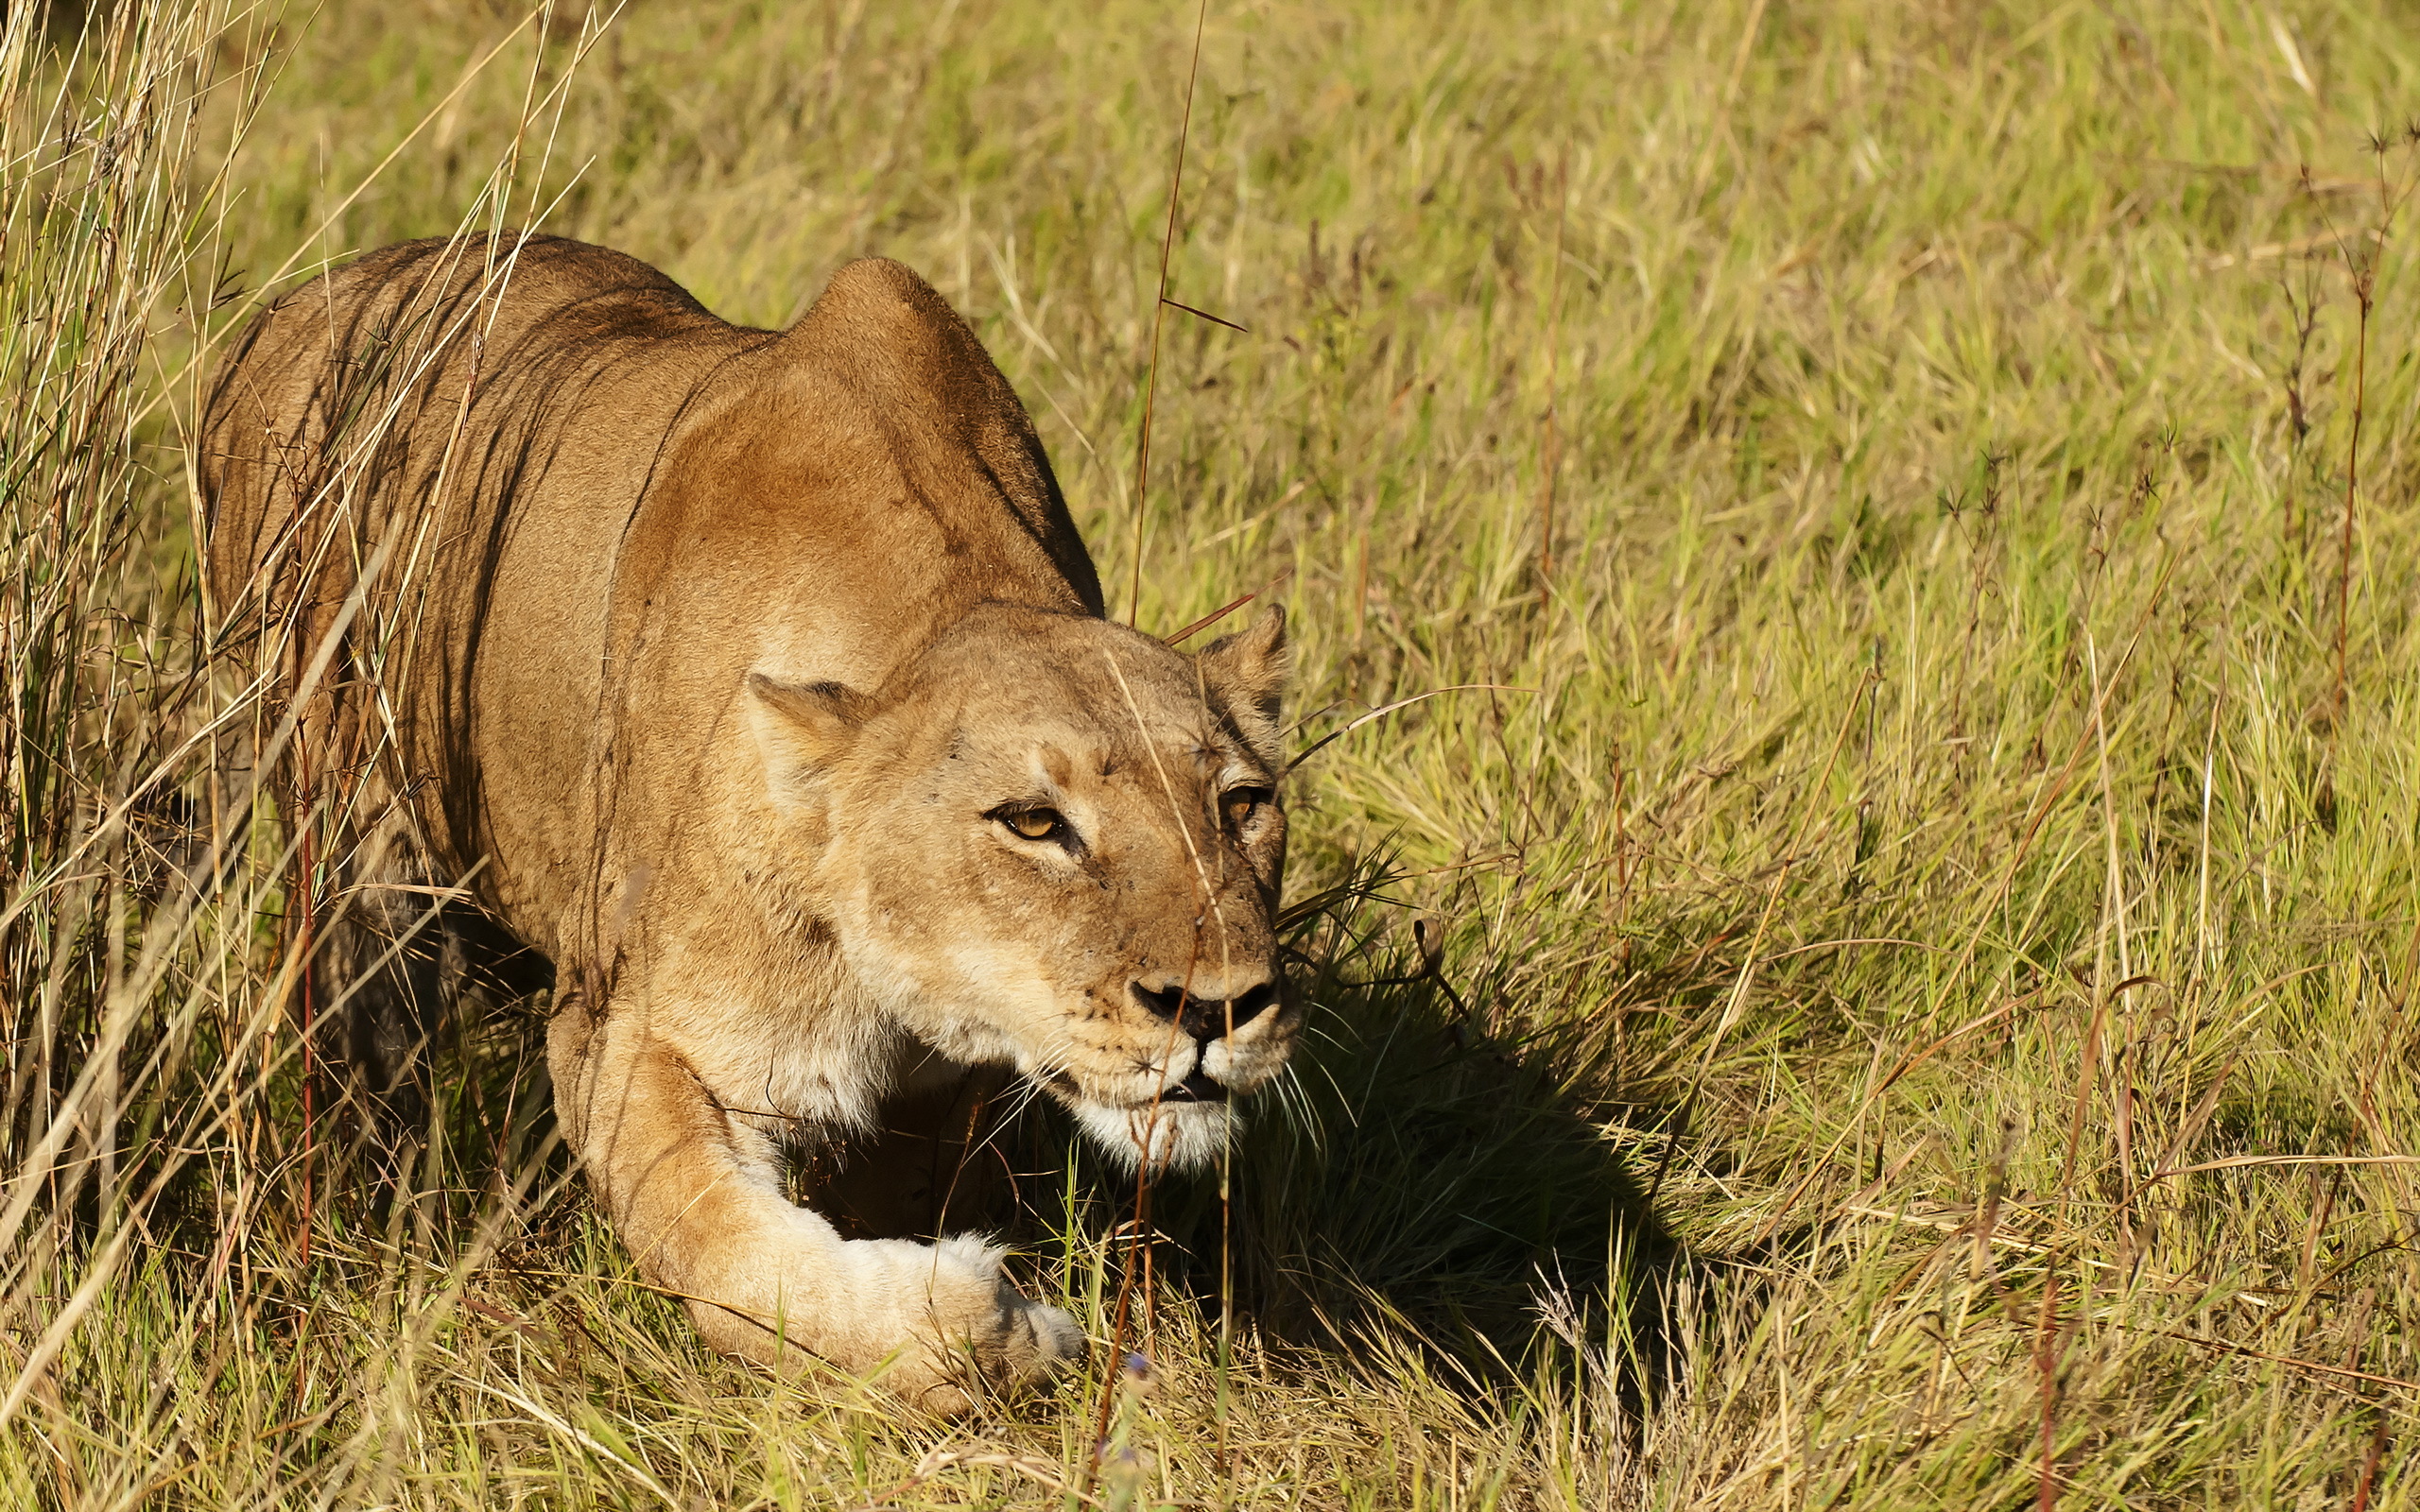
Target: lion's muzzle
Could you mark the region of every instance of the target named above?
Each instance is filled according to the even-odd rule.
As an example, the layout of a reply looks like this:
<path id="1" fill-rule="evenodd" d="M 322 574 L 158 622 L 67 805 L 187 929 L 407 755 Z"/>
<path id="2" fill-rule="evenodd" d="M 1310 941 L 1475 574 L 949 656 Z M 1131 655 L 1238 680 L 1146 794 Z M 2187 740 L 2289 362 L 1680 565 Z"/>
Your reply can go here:
<path id="1" fill-rule="evenodd" d="M 1198 995 L 1183 981 L 1150 987 L 1140 981 L 1131 983 L 1131 994 L 1155 1020 L 1170 1024 L 1196 1043 L 1195 1071 L 1160 1094 L 1168 1102 L 1225 1102 L 1232 1091 L 1227 1083 L 1210 1073 L 1208 1065 L 1212 1046 L 1237 1034 L 1279 1003 L 1279 988 L 1273 979 L 1266 978 L 1228 996 Z"/>
<path id="2" fill-rule="evenodd" d="M 1196 995 L 1181 981 L 1153 988 L 1136 980 L 1130 987 L 1137 1002 L 1161 1022 L 1175 1022 L 1185 1034 L 1201 1042 L 1219 1039 L 1240 1030 L 1278 1002 L 1278 988 L 1273 980 L 1264 980 L 1228 998 Z"/>

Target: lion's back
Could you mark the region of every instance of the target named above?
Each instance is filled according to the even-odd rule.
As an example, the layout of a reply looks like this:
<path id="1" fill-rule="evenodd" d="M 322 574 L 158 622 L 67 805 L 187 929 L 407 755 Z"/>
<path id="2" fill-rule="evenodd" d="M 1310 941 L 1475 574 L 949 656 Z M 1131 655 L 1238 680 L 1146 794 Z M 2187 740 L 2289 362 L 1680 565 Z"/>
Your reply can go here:
<path id="1" fill-rule="evenodd" d="M 545 721 L 560 731 L 592 713 L 614 543 L 687 400 L 727 357 L 772 338 L 719 321 L 665 275 L 621 253 L 555 238 L 411 242 L 376 250 L 281 298 L 242 331 L 218 365 L 205 407 L 197 455 L 216 627 L 224 644 L 250 644 L 257 662 L 286 667 L 287 696 L 306 692 L 295 676 L 328 650 L 339 658 L 311 694 L 321 742 L 368 750 L 393 732 L 389 787 L 420 793 L 421 823 L 440 871 L 460 871 L 494 848 L 490 816 L 504 787 L 525 807 L 583 808 L 580 758 L 567 750 L 526 772 L 482 772 L 478 751 L 495 747 L 498 722 Z"/>
<path id="2" fill-rule="evenodd" d="M 563 385 L 612 345 L 746 335 L 713 317 L 671 279 L 624 254 L 561 237 L 427 239 L 382 248 L 282 296 L 248 323 L 218 362 L 205 404 L 198 459 L 214 583 L 223 604 L 238 597 L 282 541 L 291 545 L 296 513 L 320 495 L 346 492 L 372 508 L 409 491 L 393 484 L 424 481 L 459 441 L 461 402 L 475 398 L 491 429 L 535 419 L 564 397 Z"/>

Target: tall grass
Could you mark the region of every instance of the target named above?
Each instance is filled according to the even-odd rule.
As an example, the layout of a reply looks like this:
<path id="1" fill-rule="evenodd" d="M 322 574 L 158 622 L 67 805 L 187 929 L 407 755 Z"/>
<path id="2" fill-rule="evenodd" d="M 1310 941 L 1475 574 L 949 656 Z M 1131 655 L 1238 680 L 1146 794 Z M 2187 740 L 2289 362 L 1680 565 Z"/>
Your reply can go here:
<path id="1" fill-rule="evenodd" d="M 1342 1506 L 2412 1505 L 2401 1426 L 2417 1394 L 2412 982 L 2420 968 L 2420 712 L 2411 696 L 2417 316 L 2406 240 L 2420 34 L 2372 6 L 1824 6 L 1210 8 L 1167 293 L 1246 330 L 1166 313 L 1139 561 L 1132 512 L 1192 8 L 1022 6 L 499 9 L 454 0 L 269 14 L 206 4 L 97 9 L 81 27 L 11 9 L 0 55 L 0 479 L 5 479 L 7 1140 L 0 1500 L 54 1506 L 1208 1504 Z M 1305 746 L 1368 709 L 1458 686 L 1348 732 L 1295 773 L 1299 982 L 1316 1006 L 1304 1056 L 1220 1179 L 1162 1187 L 1137 1325 L 1148 1369 L 940 1425 L 828 1372 L 775 1382 L 706 1355 L 595 1218 L 550 1140 L 527 1014 L 456 1026 L 422 1182 L 389 1206 L 302 1184 L 293 847 L 258 790 L 281 718 L 202 620 L 182 448 L 212 338 L 253 299 L 349 252 L 406 236 L 527 222 L 649 258 L 733 319 L 784 323 L 847 255 L 902 256 L 970 314 L 1035 414 L 1109 582 L 1140 569 L 1142 624 L 1168 631 L 1255 589 L 1296 608 Z M 1027 1276 L 1108 1338 L 1127 1196 L 1047 1123 L 1021 1138 Z M 1115 1408 L 1097 1482 L 1091 1404 Z"/>
<path id="2" fill-rule="evenodd" d="M 223 1143 L 229 1108 L 184 1097 L 208 1085 L 223 1094 L 242 1079 L 224 1069 L 247 1039 L 212 983 L 252 964 L 243 956 L 252 900 L 193 799 L 194 750 L 210 708 L 195 649 L 193 563 L 155 551 L 182 525 L 176 451 L 145 444 L 147 409 L 159 398 L 152 336 L 184 306 L 206 310 L 211 289 L 192 284 L 207 232 L 208 175 L 199 173 L 201 96 L 226 17 L 205 8 L 128 10 L 82 31 L 51 29 L 40 9 L 14 7 L 0 27 L 0 495 L 8 502 L 0 570 L 0 658 L 9 669 L 0 758 L 9 794 L 0 823 L 7 862 L 0 900 L 0 1014 L 10 1054 L 0 1127 L 7 1178 L 0 1223 L 11 1379 L 0 1411 L 21 1441 L 33 1423 L 43 1460 L 10 1463 L 8 1479 L 22 1497 L 38 1484 L 69 1500 L 89 1489 L 54 1372 L 112 1286 L 143 1264 L 149 1219 L 205 1143 Z M 201 921 L 233 904 L 234 928 Z"/>

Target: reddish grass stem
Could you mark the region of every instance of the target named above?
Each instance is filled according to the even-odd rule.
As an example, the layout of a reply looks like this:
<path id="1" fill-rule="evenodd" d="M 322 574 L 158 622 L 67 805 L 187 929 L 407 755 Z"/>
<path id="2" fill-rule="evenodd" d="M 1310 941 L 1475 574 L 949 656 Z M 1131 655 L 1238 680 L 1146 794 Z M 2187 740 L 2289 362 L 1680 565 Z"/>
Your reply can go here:
<path id="1" fill-rule="evenodd" d="M 2388 1436 L 2389 1418 L 2382 1413 L 2374 1431 L 2364 1460 L 2349 1512 L 2367 1512 Z"/>
<path id="2" fill-rule="evenodd" d="M 1166 644 L 1172 646 L 1180 644 L 1190 637 L 1252 601 L 1257 596 L 1257 593 L 1249 593 L 1236 598 L 1191 624 L 1165 638 Z"/>
<path id="3" fill-rule="evenodd" d="M 301 975 L 302 1098 L 302 1209 L 298 1254 L 301 1266 L 309 1266 L 314 1210 L 314 1168 L 316 1146 L 315 997 L 312 960 L 316 947 L 315 887 L 315 833 L 307 786 L 301 795 L 296 805 L 302 828 L 298 850 L 298 880 L 302 939 L 296 957 Z M 302 732 L 298 728 L 295 740 L 298 765 L 307 767 Z"/>
<path id="4" fill-rule="evenodd" d="M 1539 603 L 1542 613 L 1549 607 L 1552 578 L 1556 494 L 1562 449 L 1558 410 L 1560 285 L 1568 198 L 1568 152 L 1566 147 L 1558 160 L 1558 210 L 1549 283 L 1547 389 L 1542 464 L 1543 475 L 1540 507 Z"/>
<path id="5" fill-rule="evenodd" d="M 2374 301 L 2374 269 L 2364 266 L 2355 274 L 2354 286 L 2358 303 L 2356 386 L 2341 537 L 2340 566 L 2337 600 L 2336 658 L 2332 713 L 2340 720 L 2345 709 L 2350 570 L 2356 513 L 2359 456 L 2365 408 L 2367 338 Z"/>
<path id="6" fill-rule="evenodd" d="M 1140 432 L 1135 483 L 1129 622 L 1131 627 L 1139 624 L 1140 582 L 1150 447 L 1155 405 L 1156 378 L 1165 317 L 1168 304 L 1168 269 L 1181 200 L 1181 190 L 1208 0 L 1201 0 L 1184 104 L 1172 175 L 1154 306 L 1150 350 L 1147 371 L 1146 403 Z"/>
<path id="7" fill-rule="evenodd" d="M 1084 1488 L 1089 1493 L 1104 1454 L 1112 1408 L 1119 1374 L 1123 1368 L 1132 1294 L 1138 1268 L 1139 1253 L 1145 1253 L 1150 1222 L 1150 1152 L 1147 1145 L 1137 1168 L 1133 1223 L 1129 1237 L 1129 1249 L 1114 1308 L 1110 1354 L 1106 1360 Z"/>
<path id="8" fill-rule="evenodd" d="M 2059 1497 L 2055 1446 L 2055 1415 L 2057 1396 L 2056 1304 L 2061 1280 L 2053 1273 L 2046 1281 L 2037 1334 L 2036 1362 L 2040 1376 L 2041 1422 L 2040 1435 L 2040 1464 L 2037 1491 L 2038 1512 L 2053 1512 Z"/>

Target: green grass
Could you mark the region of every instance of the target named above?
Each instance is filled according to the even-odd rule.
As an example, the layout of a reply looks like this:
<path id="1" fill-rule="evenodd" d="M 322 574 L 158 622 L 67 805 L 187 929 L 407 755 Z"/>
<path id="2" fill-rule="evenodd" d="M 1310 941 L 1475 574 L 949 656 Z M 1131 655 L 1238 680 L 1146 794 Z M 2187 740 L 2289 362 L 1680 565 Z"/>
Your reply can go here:
<path id="1" fill-rule="evenodd" d="M 1120 1395 L 1102 1502 L 1359 1508 L 1927 1507 L 2395 1507 L 2420 1503 L 2403 1431 L 2420 1399 L 2414 982 L 2420 978 L 2419 294 L 2410 255 L 2420 14 L 2365 5 L 1311 6 L 1269 0 L 1209 9 L 1169 289 L 1248 334 L 1170 312 L 1160 356 L 1136 613 L 1163 632 L 1257 590 L 1295 610 L 1305 744 L 1369 708 L 1466 684 L 1351 731 L 1296 772 L 1294 896 L 1355 885 L 1299 938 L 1314 1014 L 1298 1069 L 1218 1184 L 1165 1186 L 1148 1332 L 1157 1388 Z M 1089 1377 L 958 1425 L 914 1419 L 837 1375 L 776 1382 L 705 1354 L 589 1211 L 552 1146 L 521 1021 L 464 1035 L 431 1194 L 382 1215 L 346 1195 L 301 1204 L 279 840 L 204 718 L 274 730 L 199 638 L 182 460 L 199 341 L 276 275 L 458 225 L 537 223 L 649 259 L 734 320 L 786 323 L 847 256 L 901 257 L 970 316 L 1034 414 L 1122 617 L 1136 559 L 1135 452 L 1193 11 L 1185 6 L 655 6 L 539 26 L 474 0 L 405 0 L 218 21 L 150 8 L 169 95 L 140 102 L 125 68 L 45 60 L 22 10 L 8 20 L 0 475 L 7 483 L 7 1128 L 0 1502 L 69 1507 L 1060 1505 L 1085 1484 L 1128 1193 L 1046 1125 L 1031 1132 L 1025 1274 L 1074 1306 L 1098 1342 Z M 198 117 L 96 154 L 94 121 L 179 120 L 170 94 L 209 79 Z M 1437 978 L 1354 987 L 1415 972 L 1414 919 L 1443 930 Z M 2357 419 L 2348 596 L 2337 593 Z M 2358 277 L 2376 279 L 2362 361 Z"/>

